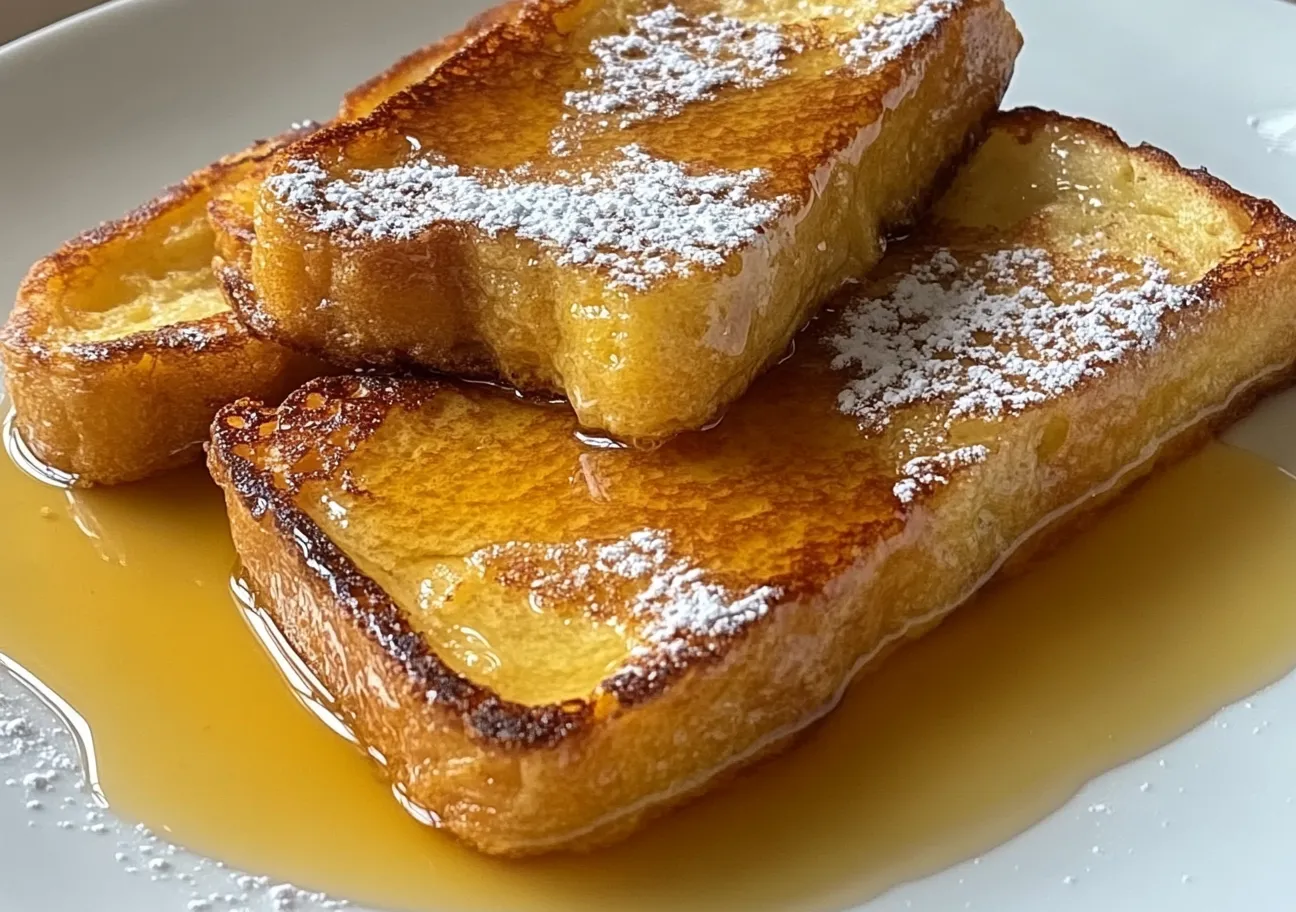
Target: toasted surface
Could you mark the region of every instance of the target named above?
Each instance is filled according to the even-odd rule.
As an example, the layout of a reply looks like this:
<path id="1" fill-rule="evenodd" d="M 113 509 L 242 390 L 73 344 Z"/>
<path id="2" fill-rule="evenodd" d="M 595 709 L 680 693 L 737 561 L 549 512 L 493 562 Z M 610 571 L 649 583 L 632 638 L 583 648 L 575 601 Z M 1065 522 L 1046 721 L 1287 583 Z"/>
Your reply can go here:
<path id="1" fill-rule="evenodd" d="M 368 115 L 389 98 L 432 75 L 443 62 L 482 33 L 501 23 L 515 18 L 526 4 L 526 0 L 508 0 L 475 16 L 459 31 L 440 40 L 421 47 L 402 58 L 385 71 L 347 93 L 340 107 L 339 119 L 343 121 L 357 120 Z"/>
<path id="2" fill-rule="evenodd" d="M 35 264 L 19 288 L 15 306 L 0 337 L 0 351 L 20 433 L 40 460 L 89 484 L 129 481 L 198 457 L 212 416 L 220 406 L 242 395 L 277 399 L 315 372 L 313 360 L 251 336 L 229 310 L 211 271 L 215 237 L 205 214 L 209 200 L 260 167 L 277 149 L 305 135 L 309 127 L 254 146 L 198 171 L 125 217 L 86 232 Z"/>
<path id="3" fill-rule="evenodd" d="M 722 772 L 776 748 L 833 704 L 847 680 L 897 641 L 928 629 L 1002 566 L 1231 417 L 1263 390 L 1289 377 L 1296 348 L 1296 226 L 1270 203 L 1249 198 L 1147 146 L 1132 150 L 1100 125 L 1030 109 L 1003 114 L 924 225 L 890 251 L 871 281 L 848 291 L 801 335 L 794 355 L 757 382 L 714 430 L 679 436 L 652 452 L 595 444 L 565 408 L 525 403 L 490 389 L 425 380 L 356 376 L 311 382 L 276 410 L 239 402 L 217 416 L 208 465 L 226 493 L 233 533 L 250 584 L 363 741 L 379 749 L 400 791 L 458 836 L 491 853 L 522 853 L 597 843 L 625 834 L 647 814 L 704 787 Z"/>
<path id="4" fill-rule="evenodd" d="M 1021 41 L 1000 0 L 870 0 L 846 7 L 735 0 L 690 0 L 666 6 L 651 0 L 539 0 L 460 50 L 448 63 L 359 122 L 334 126 L 292 149 L 265 183 L 258 199 L 252 276 L 259 304 L 242 316 L 259 334 L 354 365 L 409 364 L 504 380 L 522 389 L 567 395 L 583 424 L 628 439 L 654 439 L 708 423 L 779 355 L 822 297 L 878 260 L 883 226 L 903 224 L 1002 97 Z"/>

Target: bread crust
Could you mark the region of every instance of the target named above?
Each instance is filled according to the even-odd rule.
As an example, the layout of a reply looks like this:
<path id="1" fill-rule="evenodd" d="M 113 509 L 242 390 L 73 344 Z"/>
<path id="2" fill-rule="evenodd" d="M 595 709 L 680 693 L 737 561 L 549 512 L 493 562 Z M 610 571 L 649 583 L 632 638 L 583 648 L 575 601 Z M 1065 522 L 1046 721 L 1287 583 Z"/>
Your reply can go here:
<path id="1" fill-rule="evenodd" d="M 369 116 L 385 102 L 435 73 L 440 66 L 488 30 L 516 18 L 526 4 L 526 0 L 509 0 L 474 16 L 463 29 L 413 51 L 382 72 L 348 92 L 333 123 L 358 120 Z M 208 216 L 216 233 L 216 251 L 221 265 L 235 266 L 243 275 L 250 275 L 252 263 L 252 246 L 255 240 L 254 213 L 255 203 L 261 184 L 271 172 L 276 156 L 267 156 L 237 182 L 217 193 L 208 205 Z M 244 319 L 255 331 L 258 321 Z M 267 341 L 273 341 L 266 332 L 258 332 Z"/>
<path id="2" fill-rule="evenodd" d="M 413 51 L 382 72 L 347 93 L 340 107 L 338 119 L 344 121 L 358 120 L 369 115 L 390 98 L 429 76 L 449 58 L 482 34 L 502 23 L 515 19 L 527 4 L 527 0 L 509 0 L 475 15 L 460 31 Z"/>

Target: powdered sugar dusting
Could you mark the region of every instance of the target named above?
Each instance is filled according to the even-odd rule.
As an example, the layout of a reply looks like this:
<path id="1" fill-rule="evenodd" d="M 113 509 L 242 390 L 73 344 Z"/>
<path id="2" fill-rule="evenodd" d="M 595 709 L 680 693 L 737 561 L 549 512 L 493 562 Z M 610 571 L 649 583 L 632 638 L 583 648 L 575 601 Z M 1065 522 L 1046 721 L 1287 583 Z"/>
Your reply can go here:
<path id="1" fill-rule="evenodd" d="M 840 395 L 840 408 L 871 428 L 886 426 L 893 410 L 920 402 L 948 400 L 948 418 L 993 417 L 1018 411 L 1074 388 L 1083 378 L 1097 376 L 1129 352 L 1149 348 L 1160 336 L 1163 317 L 1200 301 L 1193 288 L 1171 283 L 1168 271 L 1150 259 L 1143 261 L 1138 275 L 1091 262 L 1092 283 L 1057 279 L 1050 254 L 1042 250 L 1019 248 L 982 256 L 966 268 L 948 251 L 942 249 L 899 281 L 890 297 L 858 303 L 844 317 L 844 332 L 829 340 L 836 351 L 833 368 L 859 370 Z"/>
<path id="2" fill-rule="evenodd" d="M 307 214 L 315 231 L 346 233 L 372 239 L 411 239 L 440 221 L 470 224 L 492 237 L 507 230 L 557 252 L 558 264 L 606 269 L 612 284 L 642 290 L 668 275 L 686 275 L 696 267 L 717 267 L 780 214 L 788 202 L 785 198 L 761 199 L 753 189 L 765 176 L 759 169 L 691 173 L 678 163 L 655 158 L 636 145 L 627 145 L 600 169 L 575 173 L 559 170 L 551 180 L 535 180 L 526 167 L 508 171 L 466 171 L 456 165 L 425 159 L 392 168 L 355 171 L 343 179 L 332 179 L 313 161 L 295 160 L 287 171 L 271 177 L 266 184 L 280 201 Z"/>
<path id="3" fill-rule="evenodd" d="M 28 673 L 5 661 L 0 662 L 0 783 L 0 799 L 21 802 L 16 814 L 25 814 L 32 840 L 86 839 L 101 847 L 105 862 L 116 864 L 126 882 L 108 893 L 117 901 L 131 907 L 138 890 L 173 897 L 175 908 L 204 912 L 329 912 L 347 907 L 348 903 L 261 876 L 237 872 L 216 861 L 193 854 L 155 834 L 142 824 L 128 824 L 109 811 L 94 782 L 93 747 L 86 724 L 73 709 L 44 690 Z"/>
<path id="4" fill-rule="evenodd" d="M 908 48 L 934 32 L 942 20 L 948 17 L 958 4 L 958 0 L 923 0 L 910 10 L 899 14 L 880 14 L 859 28 L 858 34 L 838 48 L 848 65 L 870 69 L 877 69 L 898 58 Z"/>
<path id="5" fill-rule="evenodd" d="M 705 570 L 692 565 L 685 559 L 671 557 L 667 533 L 646 530 L 629 539 L 630 546 L 642 549 L 637 557 L 650 565 L 649 584 L 635 599 L 635 612 L 649 620 L 641 635 L 649 642 L 673 650 L 683 648 L 686 637 L 713 637 L 731 634 L 766 614 L 770 605 L 779 593 L 773 586 L 761 586 L 739 596 L 711 580 Z"/>
<path id="6" fill-rule="evenodd" d="M 592 614 L 602 613 L 607 607 L 597 601 L 607 592 L 619 602 L 624 597 L 638 628 L 628 632 L 643 645 L 634 650 L 636 655 L 682 656 L 700 642 L 732 634 L 766 614 L 781 592 L 767 585 L 736 592 L 715 581 L 712 574 L 675 553 L 669 532 L 643 528 L 617 540 L 603 543 L 582 539 L 560 545 L 540 545 L 512 542 L 480 550 L 469 559 L 482 568 L 503 557 L 528 559 L 532 564 L 529 586 L 536 598 L 581 599 Z"/>
<path id="7" fill-rule="evenodd" d="M 622 129 L 642 120 L 677 116 L 686 105 L 715 97 L 725 87 L 755 88 L 787 73 L 781 65 L 792 48 L 778 25 L 748 22 L 713 13 L 699 17 L 688 16 L 672 4 L 634 18 L 628 33 L 595 38 L 589 49 L 599 62 L 584 73 L 589 88 L 566 93 L 565 104 L 584 114 L 601 115 L 618 114 Z"/>
<path id="8" fill-rule="evenodd" d="M 972 445 L 929 456 L 922 456 L 911 459 L 901 467 L 902 479 L 893 486 L 893 493 L 901 503 L 907 504 L 913 501 L 919 492 L 939 484 L 947 484 L 950 472 L 957 468 L 982 462 L 988 457 L 989 449 L 983 445 Z"/>
<path id="9" fill-rule="evenodd" d="M 835 352 L 832 368 L 856 373 L 839 395 L 840 410 L 858 419 L 867 432 L 887 427 L 895 411 L 924 402 L 939 406 L 929 440 L 906 436 L 913 459 L 903 465 L 895 496 L 907 504 L 918 490 L 943 480 L 950 469 L 986 458 L 982 448 L 945 451 L 945 432 L 962 418 L 998 418 L 1046 401 L 1076 387 L 1085 378 L 1101 376 L 1105 368 L 1133 352 L 1150 348 L 1161 336 L 1166 315 L 1203 302 L 1193 287 L 1173 283 L 1167 269 L 1150 258 L 1123 268 L 1105 265 L 1099 251 L 1077 263 L 1088 281 L 1063 279 L 1048 251 L 1016 247 L 961 263 L 949 250 L 939 250 L 900 279 L 888 297 L 855 302 L 843 316 L 842 331 L 828 340 Z"/>

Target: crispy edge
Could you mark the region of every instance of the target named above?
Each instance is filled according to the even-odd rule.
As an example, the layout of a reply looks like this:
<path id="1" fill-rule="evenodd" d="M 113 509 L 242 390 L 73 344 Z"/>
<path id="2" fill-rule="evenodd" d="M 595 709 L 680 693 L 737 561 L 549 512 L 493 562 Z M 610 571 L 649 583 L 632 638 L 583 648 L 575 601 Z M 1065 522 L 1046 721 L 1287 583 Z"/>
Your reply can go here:
<path id="1" fill-rule="evenodd" d="M 442 63 L 482 34 L 505 22 L 514 20 L 527 4 L 528 0 L 509 0 L 476 15 L 460 31 L 418 49 L 403 57 L 386 70 L 356 87 L 345 95 L 339 111 L 338 119 L 343 121 L 356 120 L 369 115 L 390 98 L 432 75 Z"/>
<path id="2" fill-rule="evenodd" d="M 424 78 L 391 96 L 364 117 L 335 120 L 297 145 L 293 151 L 293 158 L 335 163 L 340 150 L 366 135 L 388 131 L 400 133 L 405 115 L 436 102 L 446 85 L 495 68 L 502 54 L 517 48 L 543 47 L 559 20 L 584 4 L 586 0 L 513 0 L 483 15 L 494 15 L 489 26 L 467 41 Z M 903 60 L 909 60 L 940 39 L 950 21 L 944 21 L 941 30 L 929 32 L 905 48 Z M 895 89 L 906 79 L 902 67 L 892 67 L 878 91 L 879 99 Z M 393 69 L 408 61 L 416 67 L 422 51 L 412 54 Z M 1011 15 L 1002 5 L 1002 0 L 992 0 L 1011 20 Z M 271 170 L 277 170 L 287 159 L 281 156 Z M 1013 21 L 1014 31 L 1020 48 L 1021 37 Z M 803 169 L 807 175 L 813 171 L 813 162 Z M 850 137 L 843 136 L 838 140 L 843 147 Z M 814 191 L 807 185 L 807 194 Z"/>
<path id="3" fill-rule="evenodd" d="M 292 487 L 308 478 L 301 476 L 282 489 L 265 467 L 256 465 L 246 455 L 262 423 L 289 416 L 294 435 L 277 441 L 287 453 L 310 446 L 313 433 L 326 430 L 304 405 L 312 392 L 346 405 L 337 415 L 353 417 L 355 431 L 344 446 L 329 450 L 319 471 L 326 476 L 378 426 L 392 407 L 410 408 L 436 394 L 442 385 L 435 381 L 348 377 L 316 380 L 288 398 L 278 411 L 244 400 L 221 411 L 213 425 L 208 467 L 226 492 L 231 514 L 244 513 L 256 524 L 271 523 L 280 542 L 297 542 L 296 573 L 333 599 L 326 613 L 342 612 L 371 636 L 383 655 L 429 695 L 429 700 L 459 715 L 475 737 L 505 748 L 551 746 L 587 727 L 598 717 L 597 706 L 585 700 L 568 701 L 561 706 L 534 707 L 510 703 L 450 670 L 405 623 L 395 603 L 329 540 L 326 533 L 292 503 Z M 1260 279 L 1296 254 L 1296 224 L 1271 201 L 1247 196 L 1202 169 L 1185 170 L 1171 154 L 1151 145 L 1127 146 L 1113 129 L 1095 122 L 1030 107 L 1000 114 L 990 125 L 1027 141 L 1039 130 L 1056 124 L 1192 182 L 1222 204 L 1241 207 L 1253 220 L 1242 247 L 1208 272 L 1196 286 L 1205 298 L 1218 298 L 1250 281 Z M 751 626 L 712 644 L 706 655 L 684 666 L 664 666 L 654 675 L 615 676 L 602 687 L 624 706 L 639 704 L 661 693 L 686 667 L 723 657 L 734 642 L 751 630 Z M 1261 395 L 1257 392 L 1210 427 L 1240 414 Z"/>
<path id="4" fill-rule="evenodd" d="M 108 246 L 133 242 L 153 228 L 158 220 L 238 179 L 248 169 L 268 161 L 281 148 L 312 133 L 318 126 L 309 123 L 272 139 L 261 140 L 194 173 L 125 215 L 79 234 L 34 264 L 20 285 L 14 308 L 0 334 L 0 352 L 19 431 L 40 460 L 75 476 L 79 484 L 113 484 L 134 480 L 196 459 L 212 413 L 223 403 L 211 401 L 211 392 L 229 387 L 233 378 L 241 393 L 276 398 L 317 371 L 317 362 L 251 336 L 232 312 L 142 331 L 111 340 L 59 343 L 52 338 L 58 293 L 50 286 L 97 270 Z"/>
<path id="5" fill-rule="evenodd" d="M 225 490 L 235 530 L 250 523 L 270 535 L 262 540 L 272 548 L 276 542 L 293 541 L 300 561 L 294 575 L 334 601 L 329 611 L 342 610 L 396 666 L 406 671 L 408 681 L 428 694 L 428 703 L 457 715 L 476 736 L 504 748 L 552 746 L 593 719 L 593 707 L 581 699 L 551 706 L 527 706 L 506 701 L 447 667 L 405 620 L 401 611 L 379 584 L 364 574 L 294 502 L 296 491 L 307 481 L 329 477 L 352 451 L 377 430 L 393 407 L 413 409 L 433 398 L 445 385 L 437 380 L 355 375 L 317 378 L 291 394 L 278 411 L 245 398 L 220 410 L 213 423 L 207 464 L 214 478 Z M 261 427 L 268 422 L 276 426 L 269 438 L 290 465 L 318 447 L 321 458 L 315 470 L 280 479 L 252 458 L 253 448 L 267 440 Z M 339 404 L 336 410 L 311 409 L 309 400 Z M 277 418 L 291 416 L 292 431 L 281 431 Z M 318 446 L 319 441 L 346 438 L 342 444 Z"/>

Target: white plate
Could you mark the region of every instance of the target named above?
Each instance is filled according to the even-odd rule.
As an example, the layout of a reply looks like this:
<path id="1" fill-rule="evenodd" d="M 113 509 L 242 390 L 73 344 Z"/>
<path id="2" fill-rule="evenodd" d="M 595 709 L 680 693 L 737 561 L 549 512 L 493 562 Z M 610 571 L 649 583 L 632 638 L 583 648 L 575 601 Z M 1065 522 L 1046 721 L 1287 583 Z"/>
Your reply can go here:
<path id="1" fill-rule="evenodd" d="M 120 0 L 0 50 L 0 288 L 13 289 L 30 262 L 90 223 L 119 214 L 194 168 L 298 119 L 328 117 L 341 93 L 403 52 L 459 25 L 481 4 L 470 0 Z M 1291 862 L 1296 853 L 1296 782 L 1296 678 L 1289 678 L 1148 757 L 1097 779 L 1061 811 L 989 855 L 883 896 L 867 909 L 1270 909 L 1291 908 Z M 1174 151 L 1186 164 L 1203 164 L 1246 192 L 1269 197 L 1296 213 L 1296 160 L 1280 151 L 1295 146 L 1278 112 L 1296 110 L 1296 8 L 1273 0 L 1087 0 L 1008 0 L 1028 40 L 1009 99 L 1089 116 Z M 185 908 L 194 891 L 188 884 L 126 877 L 113 859 L 113 839 L 45 827 L 27 829 L 21 790 L 0 789 L 0 909 L 9 912 L 79 909 L 167 912 Z M 217 891 L 231 879 L 226 872 L 175 856 L 177 864 Z M 1266 454 L 1296 470 L 1296 429 L 1287 444 Z M 251 908 L 273 908 L 272 896 L 264 889 L 250 897 Z M 1296 397 L 1268 406 L 1290 415 L 1296 428 Z M 1140 794 L 1139 785 L 1155 776 L 1161 788 Z M 1267 723 L 1263 739 L 1250 734 L 1257 718 Z M 1252 115 L 1269 115 L 1259 131 L 1247 122 Z M 1244 425 L 1233 439 L 1255 445 Z M 1105 853 L 1091 854 L 1100 827 Z M 0 675 L 0 692 L 13 692 L 13 682 Z"/>

